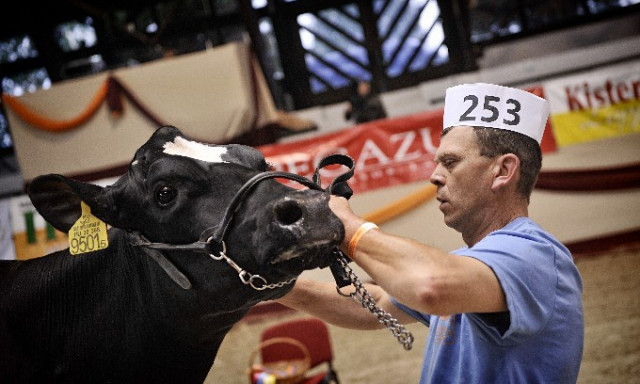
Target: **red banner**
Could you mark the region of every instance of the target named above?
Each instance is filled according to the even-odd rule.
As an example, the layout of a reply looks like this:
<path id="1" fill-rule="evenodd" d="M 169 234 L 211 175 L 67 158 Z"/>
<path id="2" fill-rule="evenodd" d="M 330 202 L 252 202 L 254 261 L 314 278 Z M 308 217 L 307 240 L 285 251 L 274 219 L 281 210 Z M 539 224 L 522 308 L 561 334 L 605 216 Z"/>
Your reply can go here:
<path id="1" fill-rule="evenodd" d="M 258 147 L 276 170 L 294 173 L 311 178 L 319 161 L 328 154 L 341 153 L 351 156 L 356 163 L 355 176 L 348 182 L 355 193 L 406 183 L 429 179 L 435 167 L 434 158 L 442 130 L 443 109 L 397 118 L 384 119 L 359 125 L 333 133 L 295 142 Z M 548 122 L 541 145 L 543 152 L 553 151 L 557 147 Z M 321 170 L 323 187 L 345 170 L 336 166 Z M 528 90 L 541 96 L 542 88 Z"/>
<path id="2" fill-rule="evenodd" d="M 554 152 L 557 148 L 557 146 L 550 117 L 549 117 L 546 124 L 544 133 L 540 144 L 542 153 Z M 548 99 L 545 94 L 542 86 L 535 86 L 526 90 L 542 98 Z"/>
<path id="3" fill-rule="evenodd" d="M 259 148 L 276 170 L 295 173 L 311 178 L 317 163 L 325 156 L 335 153 L 342 153 L 351 156 L 356 163 L 355 176 L 348 182 L 355 193 L 420 180 L 428 180 L 435 166 L 433 159 L 439 140 L 442 124 L 442 110 L 392 119 L 385 119 L 359 125 L 334 133 L 296 142 L 265 146 Z M 345 170 L 337 166 L 323 169 L 321 175 L 324 186 Z"/>

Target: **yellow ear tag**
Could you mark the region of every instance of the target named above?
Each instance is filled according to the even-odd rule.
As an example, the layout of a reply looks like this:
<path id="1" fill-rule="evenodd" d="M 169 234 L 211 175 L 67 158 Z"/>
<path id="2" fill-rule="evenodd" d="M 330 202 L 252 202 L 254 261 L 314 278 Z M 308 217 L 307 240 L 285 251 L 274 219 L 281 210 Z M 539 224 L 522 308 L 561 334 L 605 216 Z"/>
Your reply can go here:
<path id="1" fill-rule="evenodd" d="M 108 237 L 106 224 L 98 218 L 92 215 L 90 207 L 81 201 L 81 208 L 82 212 L 81 216 L 72 227 L 69 232 L 69 247 L 71 255 L 76 255 L 104 249 L 108 247 Z"/>

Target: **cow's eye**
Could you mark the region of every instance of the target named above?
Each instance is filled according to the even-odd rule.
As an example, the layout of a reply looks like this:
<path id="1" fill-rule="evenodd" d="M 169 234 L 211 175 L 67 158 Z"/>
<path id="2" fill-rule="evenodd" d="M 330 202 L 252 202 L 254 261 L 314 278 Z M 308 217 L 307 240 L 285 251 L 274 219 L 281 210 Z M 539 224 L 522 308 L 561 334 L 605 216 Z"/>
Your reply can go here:
<path id="1" fill-rule="evenodd" d="M 159 188 L 156 192 L 156 199 L 159 204 L 164 206 L 169 204 L 176 198 L 177 194 L 177 190 L 172 187 L 164 186 Z"/>

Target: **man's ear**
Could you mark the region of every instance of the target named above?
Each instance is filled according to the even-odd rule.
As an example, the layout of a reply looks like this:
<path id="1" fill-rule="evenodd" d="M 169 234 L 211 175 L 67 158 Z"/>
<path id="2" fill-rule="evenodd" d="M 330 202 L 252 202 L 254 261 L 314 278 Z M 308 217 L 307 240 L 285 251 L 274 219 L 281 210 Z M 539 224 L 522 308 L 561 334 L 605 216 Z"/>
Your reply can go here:
<path id="1" fill-rule="evenodd" d="M 515 188 L 519 174 L 520 160 L 513 152 L 499 156 L 495 161 L 494 168 L 494 178 L 492 186 L 492 190 L 495 192 L 509 185 L 513 185 Z"/>

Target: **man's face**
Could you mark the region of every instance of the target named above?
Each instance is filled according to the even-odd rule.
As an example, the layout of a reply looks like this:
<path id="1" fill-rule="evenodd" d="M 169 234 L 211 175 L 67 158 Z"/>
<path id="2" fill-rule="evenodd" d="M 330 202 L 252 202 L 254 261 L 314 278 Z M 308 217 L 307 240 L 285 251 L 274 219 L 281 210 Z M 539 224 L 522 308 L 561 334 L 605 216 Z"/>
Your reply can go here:
<path id="1" fill-rule="evenodd" d="M 369 94 L 370 90 L 370 86 L 369 83 L 365 82 L 361 82 L 359 83 L 358 84 L 358 93 L 363 96 Z"/>
<path id="2" fill-rule="evenodd" d="M 437 199 L 440 203 L 439 209 L 443 212 L 445 223 L 450 227 L 462 233 L 478 225 L 484 220 L 488 218 L 484 213 L 490 206 L 491 198 L 492 168 L 493 160 L 480 155 L 480 151 L 473 128 L 464 126 L 459 126 L 451 129 L 442 139 L 436 154 L 437 167 L 431 176 L 430 181 L 437 186 Z"/>

